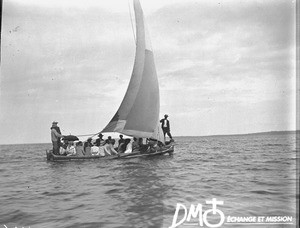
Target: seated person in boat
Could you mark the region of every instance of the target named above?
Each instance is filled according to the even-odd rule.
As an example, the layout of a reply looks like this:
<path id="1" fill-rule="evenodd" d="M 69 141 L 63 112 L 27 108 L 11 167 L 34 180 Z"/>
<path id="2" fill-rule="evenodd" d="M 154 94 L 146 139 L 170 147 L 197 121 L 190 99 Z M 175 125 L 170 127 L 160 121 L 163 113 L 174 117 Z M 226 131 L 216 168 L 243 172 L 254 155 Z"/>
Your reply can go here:
<path id="1" fill-rule="evenodd" d="M 139 144 L 139 151 L 142 152 L 146 152 L 149 146 L 148 144 L 143 144 L 143 138 L 139 138 L 138 142 Z"/>
<path id="2" fill-rule="evenodd" d="M 98 153 L 95 155 L 99 156 L 103 156 L 104 158 L 105 154 L 104 149 L 105 146 L 101 146 L 97 148 L 100 148 L 98 149 Z"/>
<path id="3" fill-rule="evenodd" d="M 149 146 L 147 150 L 147 153 L 153 153 L 158 151 L 158 147 L 157 143 L 156 143 L 152 141 L 150 141 L 149 144 Z"/>
<path id="4" fill-rule="evenodd" d="M 123 137 L 123 135 L 119 135 L 120 140 L 119 138 L 118 142 L 118 146 L 119 146 L 126 141 L 125 140 Z"/>
<path id="5" fill-rule="evenodd" d="M 96 140 L 96 145 L 100 146 L 104 145 L 104 141 L 105 142 L 103 138 L 103 134 L 100 133 L 98 136 L 98 138 Z"/>
<path id="6" fill-rule="evenodd" d="M 119 145 L 118 149 L 118 153 L 124 153 L 126 150 L 127 144 L 130 143 L 131 140 L 129 139 L 125 139 L 124 142 Z"/>
<path id="7" fill-rule="evenodd" d="M 91 147 L 86 147 L 86 150 L 83 152 L 85 153 L 84 156 L 92 156 L 91 149 Z"/>
<path id="8" fill-rule="evenodd" d="M 133 139 L 132 146 L 132 151 L 134 152 L 139 151 L 140 147 L 140 145 L 138 140 L 135 136 Z"/>
<path id="9" fill-rule="evenodd" d="M 106 143 L 103 148 L 105 155 L 118 155 L 118 153 L 114 148 L 115 141 L 116 140 L 112 139 L 108 142 L 110 143 Z"/>
<path id="10" fill-rule="evenodd" d="M 91 148 L 91 152 L 92 156 L 98 155 L 99 151 L 99 147 L 96 141 L 93 146 Z"/>
<path id="11" fill-rule="evenodd" d="M 131 139 L 125 139 L 125 142 L 126 148 L 124 152 L 125 153 L 132 153 L 132 144 Z"/>
<path id="12" fill-rule="evenodd" d="M 93 147 L 92 142 L 92 138 L 88 138 L 86 142 L 84 144 L 84 149 L 83 147 L 85 154 L 85 156 L 90 156 L 91 155 L 91 151 L 90 153 L 91 149 L 92 145 Z"/>
<path id="13" fill-rule="evenodd" d="M 60 155 L 67 155 L 66 150 L 68 146 L 68 141 L 67 140 L 63 140 L 63 142 L 61 146 L 60 147 L 60 152 L 59 150 Z"/>
<path id="14" fill-rule="evenodd" d="M 75 148 L 76 152 L 76 156 L 84 156 L 83 144 L 80 140 L 78 143 L 77 141 Z"/>
<path id="15" fill-rule="evenodd" d="M 165 145 L 163 142 L 159 141 L 157 141 L 157 144 L 160 149 L 161 149 L 166 146 Z M 172 141 L 172 140 L 171 139 L 171 141 Z M 173 141 L 174 141 L 174 140 L 173 139 Z"/>
<path id="16" fill-rule="evenodd" d="M 150 138 L 149 140 L 148 138 L 148 147 L 146 151 L 148 153 L 153 153 L 159 151 L 161 147 L 161 145 L 163 145 L 162 143 L 156 140 Z"/>
<path id="17" fill-rule="evenodd" d="M 125 145 L 125 148 L 123 148 L 125 143 L 125 139 L 123 139 L 123 135 L 120 135 L 120 139 L 118 141 L 118 147 L 116 149 L 117 151 L 123 153 L 125 151 L 126 147 Z"/>
<path id="18" fill-rule="evenodd" d="M 74 142 L 73 141 L 69 141 L 68 145 L 65 152 L 67 156 L 75 156 L 76 154 L 76 148 L 75 150 Z"/>
<path id="19" fill-rule="evenodd" d="M 108 136 L 108 137 L 105 141 L 103 145 L 109 144 L 112 139 L 111 136 Z"/>

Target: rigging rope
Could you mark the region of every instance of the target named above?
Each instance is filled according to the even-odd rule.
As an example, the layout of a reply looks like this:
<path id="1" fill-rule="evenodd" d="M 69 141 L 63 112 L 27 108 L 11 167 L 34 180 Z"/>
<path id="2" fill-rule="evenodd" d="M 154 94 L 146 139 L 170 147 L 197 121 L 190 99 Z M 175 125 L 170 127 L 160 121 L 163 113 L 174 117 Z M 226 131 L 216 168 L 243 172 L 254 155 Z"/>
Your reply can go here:
<path id="1" fill-rule="evenodd" d="M 74 136 L 80 137 L 91 136 L 91 138 L 101 133 L 101 131 L 96 133 L 90 134 L 76 135 Z M 60 130 L 63 132 L 63 135 L 67 136 L 68 135 L 73 135 L 69 132 L 70 133 L 65 133 L 67 131 L 63 129 Z"/>
<path id="2" fill-rule="evenodd" d="M 129 9 L 130 19 L 132 28 L 134 40 L 136 44 L 136 40 L 135 33 L 133 23 L 131 11 L 130 6 L 130 5 L 129 1 L 131 0 L 128 0 L 128 5 Z"/>
<path id="3" fill-rule="evenodd" d="M 96 135 L 100 134 L 102 132 L 97 132 L 99 133 L 92 134 L 78 135 L 75 136 L 80 137 L 91 136 L 91 138 L 95 136 Z"/>

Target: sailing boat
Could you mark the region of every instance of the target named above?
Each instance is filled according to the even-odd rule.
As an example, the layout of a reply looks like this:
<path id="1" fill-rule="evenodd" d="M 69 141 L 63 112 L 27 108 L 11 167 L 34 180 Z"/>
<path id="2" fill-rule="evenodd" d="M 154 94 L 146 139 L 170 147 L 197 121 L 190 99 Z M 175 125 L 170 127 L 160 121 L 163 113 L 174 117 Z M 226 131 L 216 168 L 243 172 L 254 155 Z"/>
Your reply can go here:
<path id="1" fill-rule="evenodd" d="M 159 93 L 159 87 L 152 48 L 142 9 L 139 0 L 134 0 L 134 8 L 136 24 L 136 54 L 131 78 L 124 98 L 119 108 L 108 124 L 101 132 L 104 133 L 108 133 L 117 132 L 129 136 L 139 138 L 149 138 L 164 143 L 164 138 L 159 123 L 160 100 Z M 167 146 L 164 146 L 150 154 L 137 152 L 120 156 L 117 158 L 130 158 L 142 156 L 150 156 L 171 153 L 174 151 L 174 145 Z M 47 153 L 47 159 L 49 156 L 49 160 L 74 159 L 103 158 L 99 156 L 83 157 L 59 156 Z"/>

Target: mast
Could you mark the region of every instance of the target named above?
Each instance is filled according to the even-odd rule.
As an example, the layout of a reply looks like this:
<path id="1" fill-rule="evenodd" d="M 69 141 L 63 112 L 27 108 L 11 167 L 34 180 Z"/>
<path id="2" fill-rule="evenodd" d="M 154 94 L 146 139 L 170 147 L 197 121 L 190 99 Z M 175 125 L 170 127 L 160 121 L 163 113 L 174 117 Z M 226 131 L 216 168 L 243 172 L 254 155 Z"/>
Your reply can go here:
<path id="1" fill-rule="evenodd" d="M 153 53 L 148 32 L 145 23 L 144 15 L 139 0 L 134 0 L 134 6 L 136 25 L 136 52 L 135 59 L 130 81 L 124 98 L 117 112 L 108 124 L 101 132 L 118 132 L 127 135 L 137 137 L 152 137 L 156 129 L 159 118 L 159 110 L 160 106 L 159 95 L 159 88 Z"/>

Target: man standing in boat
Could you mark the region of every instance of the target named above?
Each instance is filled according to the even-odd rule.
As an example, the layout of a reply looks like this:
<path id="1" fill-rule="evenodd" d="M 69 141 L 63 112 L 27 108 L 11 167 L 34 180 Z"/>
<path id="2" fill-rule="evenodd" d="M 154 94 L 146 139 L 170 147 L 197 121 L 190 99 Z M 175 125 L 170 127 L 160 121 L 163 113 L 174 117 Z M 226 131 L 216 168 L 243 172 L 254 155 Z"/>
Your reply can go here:
<path id="1" fill-rule="evenodd" d="M 53 146 L 53 152 L 54 154 L 59 155 L 60 139 L 60 138 L 64 136 L 60 134 L 62 133 L 61 132 L 59 127 L 57 126 L 58 122 L 54 121 L 52 122 L 51 133 L 51 138 Z"/>
<path id="2" fill-rule="evenodd" d="M 170 132 L 170 124 L 168 118 L 167 120 L 168 116 L 169 115 L 165 114 L 164 117 L 165 118 L 160 120 L 164 136 L 164 139 L 166 134 L 167 134 L 172 141 L 172 136 Z"/>

